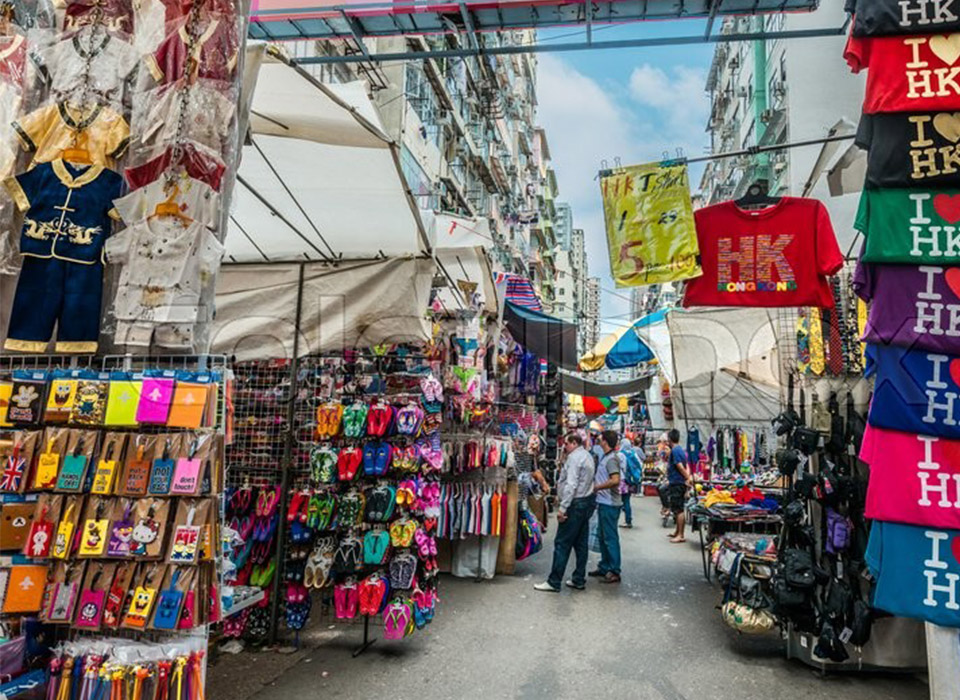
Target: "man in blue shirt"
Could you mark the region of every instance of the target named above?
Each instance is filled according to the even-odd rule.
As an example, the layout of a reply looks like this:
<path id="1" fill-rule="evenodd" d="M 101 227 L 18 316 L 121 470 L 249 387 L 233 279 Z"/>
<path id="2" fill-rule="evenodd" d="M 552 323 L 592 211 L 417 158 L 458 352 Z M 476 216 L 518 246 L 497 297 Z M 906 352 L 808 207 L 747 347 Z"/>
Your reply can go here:
<path id="1" fill-rule="evenodd" d="M 594 490 L 596 494 L 599 539 L 601 558 L 597 569 L 588 574 L 592 577 L 598 577 L 602 583 L 619 583 L 621 579 L 621 557 L 618 530 L 618 525 L 622 502 L 619 490 L 620 482 L 624 469 L 624 457 L 617 448 L 621 438 L 615 430 L 605 430 L 601 435 L 599 443 L 603 453 L 596 470 Z"/>
<path id="2" fill-rule="evenodd" d="M 668 490 L 667 497 L 670 510 L 675 515 L 676 525 L 675 531 L 669 535 L 670 543 L 680 543 L 685 542 L 685 520 L 684 503 L 687 489 L 692 483 L 689 469 L 687 465 L 688 461 L 686 451 L 679 445 L 680 435 L 678 429 L 671 429 L 668 434 L 670 449 L 667 472 L 668 482 Z"/>

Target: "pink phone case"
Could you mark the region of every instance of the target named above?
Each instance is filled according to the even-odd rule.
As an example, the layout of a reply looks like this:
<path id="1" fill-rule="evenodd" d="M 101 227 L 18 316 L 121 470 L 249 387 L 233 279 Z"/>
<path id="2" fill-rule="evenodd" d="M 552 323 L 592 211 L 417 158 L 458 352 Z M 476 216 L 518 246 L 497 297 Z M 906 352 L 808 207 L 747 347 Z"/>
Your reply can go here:
<path id="1" fill-rule="evenodd" d="M 137 410 L 136 419 L 138 423 L 155 424 L 166 424 L 169 415 L 175 383 L 174 379 L 154 378 L 148 378 L 143 381 L 142 392 Z"/>

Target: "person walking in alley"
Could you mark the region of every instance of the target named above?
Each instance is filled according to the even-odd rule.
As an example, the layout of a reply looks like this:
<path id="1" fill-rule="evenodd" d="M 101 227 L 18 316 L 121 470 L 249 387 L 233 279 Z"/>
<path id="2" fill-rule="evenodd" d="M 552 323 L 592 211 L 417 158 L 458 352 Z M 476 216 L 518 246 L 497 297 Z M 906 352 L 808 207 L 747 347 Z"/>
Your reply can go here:
<path id="1" fill-rule="evenodd" d="M 667 472 L 668 482 L 667 498 L 670 510 L 675 515 L 676 525 L 675 531 L 669 535 L 670 543 L 680 543 L 685 542 L 685 519 L 684 504 L 687 488 L 692 485 L 692 481 L 686 451 L 679 445 L 680 435 L 678 429 L 671 429 L 668 434 L 670 449 Z"/>
<path id="2" fill-rule="evenodd" d="M 643 459 L 640 447 L 635 446 L 630 437 L 624 437 L 619 448 L 624 458 L 623 471 L 621 475 L 619 491 L 622 499 L 622 506 L 625 522 L 619 526 L 628 529 L 633 527 L 633 517 L 631 505 L 631 496 L 639 492 L 642 482 Z"/>
<path id="3" fill-rule="evenodd" d="M 575 433 L 569 433 L 564 440 L 565 459 L 556 484 L 558 504 L 558 529 L 555 537 L 552 567 L 548 580 L 535 586 L 538 591 L 559 592 L 571 551 L 575 553 L 575 566 L 571 579 L 565 583 L 570 587 L 581 591 L 585 588 L 588 553 L 589 522 L 595 508 L 594 481 L 595 467 L 593 458 L 583 445 L 583 438 Z"/>
<path id="4" fill-rule="evenodd" d="M 625 465 L 624 455 L 617 449 L 621 438 L 616 431 L 608 430 L 601 434 L 599 443 L 603 454 L 596 471 L 594 490 L 596 494 L 598 521 L 598 529 L 601 558 L 597 569 L 589 573 L 590 577 L 598 577 L 604 583 L 619 583 L 621 579 L 621 560 L 618 525 L 622 504 L 620 492 L 620 484 Z"/>

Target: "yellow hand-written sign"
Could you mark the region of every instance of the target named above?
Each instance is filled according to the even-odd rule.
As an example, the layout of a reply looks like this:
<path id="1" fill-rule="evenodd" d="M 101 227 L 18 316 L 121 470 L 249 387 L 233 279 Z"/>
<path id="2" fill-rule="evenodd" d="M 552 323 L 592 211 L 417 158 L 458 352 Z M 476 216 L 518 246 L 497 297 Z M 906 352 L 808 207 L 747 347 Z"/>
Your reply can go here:
<path id="1" fill-rule="evenodd" d="M 693 278 L 702 274 L 697 258 L 699 254 L 686 163 L 665 164 L 652 163 L 617 169 L 601 177 L 601 188 L 612 275 L 617 287 L 630 287 Z"/>

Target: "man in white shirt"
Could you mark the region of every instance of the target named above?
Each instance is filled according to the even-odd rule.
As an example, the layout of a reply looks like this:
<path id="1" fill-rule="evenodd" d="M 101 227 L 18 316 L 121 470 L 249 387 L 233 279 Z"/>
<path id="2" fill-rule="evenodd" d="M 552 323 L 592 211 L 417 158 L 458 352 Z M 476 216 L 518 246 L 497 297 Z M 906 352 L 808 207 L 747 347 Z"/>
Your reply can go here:
<path id="1" fill-rule="evenodd" d="M 555 538 L 552 568 L 547 581 L 536 585 L 535 590 L 550 592 L 559 592 L 571 551 L 575 551 L 576 563 L 572 578 L 565 583 L 576 591 L 585 589 L 588 552 L 589 522 L 596 505 L 594 490 L 595 465 L 593 458 L 583 445 L 583 438 L 574 432 L 565 436 L 564 445 L 566 456 L 557 481 L 558 513 L 558 530 Z"/>

